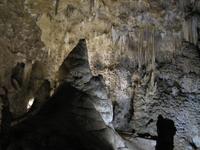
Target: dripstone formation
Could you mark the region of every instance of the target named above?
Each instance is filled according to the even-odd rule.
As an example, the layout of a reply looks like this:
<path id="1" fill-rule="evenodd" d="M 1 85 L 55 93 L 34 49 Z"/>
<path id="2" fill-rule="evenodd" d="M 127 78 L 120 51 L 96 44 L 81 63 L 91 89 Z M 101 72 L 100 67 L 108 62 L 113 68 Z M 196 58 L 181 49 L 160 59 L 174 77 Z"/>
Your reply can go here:
<path id="1" fill-rule="evenodd" d="M 200 41 L 200 0 L 159 0 L 153 1 L 145 0 L 26 0 L 0 0 L 0 113 L 2 131 L 9 134 L 2 134 L 3 144 L 11 149 L 17 145 L 26 149 L 35 145 L 32 149 L 47 148 L 52 148 L 59 145 L 63 145 L 60 149 L 68 147 L 76 148 L 78 142 L 84 149 L 99 148 L 97 141 L 101 141 L 105 148 L 154 150 L 159 144 L 165 142 L 165 138 L 173 135 L 171 142 L 168 141 L 174 150 L 193 150 L 200 149 Z M 160 130 L 157 126 L 159 114 L 165 119 L 173 121 L 176 132 L 165 136 L 160 136 Z M 73 138 L 71 144 L 62 142 L 72 136 Z M 91 139 L 91 144 L 82 137 L 81 133 Z M 57 96 L 66 89 L 74 93 L 64 92 L 63 96 Z M 29 143 L 24 143 L 24 137 L 30 137 Z M 69 109 L 54 108 L 54 103 L 60 107 Z M 63 113 L 68 116 L 69 121 L 64 119 Z M 52 128 L 46 128 L 47 124 L 52 124 Z M 52 113 L 41 113 L 45 110 Z M 37 130 L 38 138 L 33 130 Z M 59 134 L 51 138 L 55 132 Z M 87 133 L 90 129 L 92 134 Z M 71 129 L 70 134 L 66 133 Z M 87 124 L 87 120 L 92 123 Z M 74 122 L 74 127 L 70 122 Z M 99 136 L 104 138 L 99 140 Z M 51 144 L 41 144 L 46 142 Z"/>

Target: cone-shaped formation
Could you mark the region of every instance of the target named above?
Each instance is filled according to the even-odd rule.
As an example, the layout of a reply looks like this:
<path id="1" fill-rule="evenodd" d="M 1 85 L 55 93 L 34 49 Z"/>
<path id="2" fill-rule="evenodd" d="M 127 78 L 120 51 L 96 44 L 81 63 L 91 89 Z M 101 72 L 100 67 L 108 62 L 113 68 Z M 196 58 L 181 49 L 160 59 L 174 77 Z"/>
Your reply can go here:
<path id="1" fill-rule="evenodd" d="M 71 52 L 64 61 L 59 70 L 59 80 L 63 81 L 64 80 L 71 83 L 76 86 L 80 87 L 84 85 L 84 83 L 88 82 L 92 76 L 89 65 L 87 49 L 86 42 L 84 39 L 81 39 L 77 45 Z"/>
<path id="2" fill-rule="evenodd" d="M 105 84 L 102 76 L 101 75 L 95 76 L 92 75 L 89 64 L 88 57 L 88 52 L 85 39 L 80 39 L 77 45 L 66 58 L 61 66 L 59 70 L 59 78 L 60 82 L 64 81 L 69 83 L 74 87 L 78 89 L 83 92 L 88 94 L 87 100 L 91 102 L 94 106 L 97 111 L 100 115 L 98 119 L 102 118 L 106 126 L 111 126 L 112 128 L 113 112 L 112 104 L 111 102 L 108 98 L 108 96 Z M 125 148 L 126 150 L 124 142 L 120 137 L 113 129 L 106 127 L 105 130 L 99 131 L 98 122 L 93 122 L 93 124 L 96 124 L 91 128 L 87 128 L 90 130 L 97 132 L 98 136 L 103 137 L 112 144 L 112 146 L 116 149 L 120 148 L 121 149 Z M 80 116 L 83 112 L 82 110 L 78 111 L 79 110 L 74 110 L 75 112 L 73 113 L 81 113 L 79 114 Z M 85 115 L 85 120 L 88 116 L 90 119 L 90 114 Z M 86 104 L 85 106 L 84 104 L 83 109 L 88 109 Z"/>
<path id="3" fill-rule="evenodd" d="M 13 126 L 8 132 L 6 137 L 2 136 L 0 140 L 1 149 L 9 149 L 13 150 L 24 149 L 36 150 L 40 149 L 45 150 L 64 150 L 68 149 L 73 150 L 125 150 L 127 149 L 124 142 L 118 134 L 111 128 L 106 125 L 111 125 L 112 117 L 112 106 L 108 98 L 104 82 L 102 76 L 93 77 L 90 71 L 87 55 L 87 50 L 85 40 L 80 40 L 77 46 L 73 49 L 60 68 L 59 73 L 62 80 L 54 95 L 43 105 L 39 109 L 39 111 L 21 122 Z"/>
<path id="4" fill-rule="evenodd" d="M 101 75 L 97 76 L 92 76 L 92 75 L 89 64 L 88 57 L 88 52 L 86 44 L 86 41 L 83 39 L 79 40 L 79 41 L 77 45 L 66 58 L 60 68 L 58 76 L 60 81 L 66 81 L 76 88 L 80 90 L 85 92 L 90 95 L 93 96 L 92 102 L 97 110 L 98 111 L 99 111 L 102 116 L 103 119 L 107 125 L 111 125 L 110 124 L 113 118 L 112 106 L 111 102 L 108 98 L 108 96 L 104 82 L 104 81 Z"/>
<path id="5" fill-rule="evenodd" d="M 102 148 L 106 150 L 112 150 L 112 144 L 107 139 L 107 135 L 101 133 L 107 132 L 107 128 L 101 117 L 94 107 L 90 101 L 91 97 L 84 93 L 71 86 L 67 83 L 63 83 L 57 90 L 50 100 L 45 104 L 37 114 L 30 118 L 20 123 L 12 128 L 6 141 L 1 139 L 3 147 L 1 148 L 5 149 L 9 148 L 13 150 L 22 149 L 29 149 L 34 150 L 38 149 L 49 150 L 56 150 L 54 149 L 63 150 L 67 149 L 76 150 L 101 150 Z"/>

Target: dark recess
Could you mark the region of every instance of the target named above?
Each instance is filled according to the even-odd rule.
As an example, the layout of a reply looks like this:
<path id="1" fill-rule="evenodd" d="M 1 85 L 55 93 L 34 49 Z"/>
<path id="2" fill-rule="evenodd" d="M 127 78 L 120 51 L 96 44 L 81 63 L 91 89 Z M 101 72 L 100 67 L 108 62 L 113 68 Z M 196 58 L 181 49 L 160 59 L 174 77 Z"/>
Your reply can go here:
<path id="1" fill-rule="evenodd" d="M 174 136 L 176 133 L 176 128 L 174 124 L 173 120 L 167 119 L 168 118 L 163 118 L 162 115 L 160 115 L 158 116 L 157 125 L 157 131 L 158 135 L 157 139 L 156 148 L 154 149 L 159 150 L 173 150 L 174 146 Z"/>

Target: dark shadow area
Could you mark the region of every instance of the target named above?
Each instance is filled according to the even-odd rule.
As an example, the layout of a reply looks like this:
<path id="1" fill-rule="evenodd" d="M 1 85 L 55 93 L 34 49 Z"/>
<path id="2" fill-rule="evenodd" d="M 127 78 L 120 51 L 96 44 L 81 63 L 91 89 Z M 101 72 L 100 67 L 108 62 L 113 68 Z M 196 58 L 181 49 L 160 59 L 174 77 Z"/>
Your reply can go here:
<path id="1" fill-rule="evenodd" d="M 17 63 L 17 65 L 12 69 L 11 82 L 12 85 L 16 90 L 20 88 L 18 87 L 21 87 L 23 83 L 23 76 L 25 65 L 23 62 L 21 63 Z"/>
<path id="2" fill-rule="evenodd" d="M 176 128 L 174 124 L 173 120 L 167 119 L 168 118 L 163 118 L 162 115 L 160 115 L 158 116 L 157 125 L 157 132 L 158 136 L 157 139 L 156 148 L 154 149 L 159 150 L 173 150 L 174 146 L 174 137 L 176 133 Z"/>
<path id="3" fill-rule="evenodd" d="M 0 145 L 2 150 L 6 149 L 4 147 L 8 144 L 10 131 L 11 127 L 11 123 L 13 118 L 11 113 L 10 110 L 10 106 L 8 96 L 8 90 L 4 87 L 1 88 L 0 97 L 1 98 L 3 105 L 2 104 L 1 119 L 1 127 L 0 134 L 1 132 L 0 137 Z"/>
<path id="4" fill-rule="evenodd" d="M 28 118 L 22 122 L 14 126 L 2 133 L 0 138 L 1 144 L 1 150 L 103 150 L 112 150 L 112 146 L 104 139 L 96 134 L 94 130 L 104 130 L 105 126 L 98 113 L 94 107 L 86 100 L 90 98 L 86 93 L 84 93 L 71 86 L 67 83 L 63 83 L 57 90 L 53 96 L 42 107 L 38 113 L 33 116 Z"/>
<path id="5" fill-rule="evenodd" d="M 152 136 L 151 134 L 147 133 L 137 133 L 137 137 L 144 138 L 144 139 L 157 140 L 157 136 Z"/>

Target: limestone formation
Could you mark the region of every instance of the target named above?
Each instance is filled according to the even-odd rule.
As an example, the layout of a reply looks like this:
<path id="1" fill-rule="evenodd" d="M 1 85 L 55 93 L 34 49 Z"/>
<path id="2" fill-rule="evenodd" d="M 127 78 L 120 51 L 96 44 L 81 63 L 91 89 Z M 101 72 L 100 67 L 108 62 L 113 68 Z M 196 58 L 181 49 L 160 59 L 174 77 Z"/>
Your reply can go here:
<path id="1" fill-rule="evenodd" d="M 91 117 L 101 118 L 103 126 L 109 129 L 109 135 L 113 140 L 121 138 L 118 133 L 127 140 L 117 140 L 114 147 L 128 146 L 128 148 L 150 150 L 155 147 L 155 138 L 157 134 L 156 124 L 158 115 L 173 120 L 177 130 L 174 139 L 174 150 L 187 150 L 200 149 L 200 62 L 200 4 L 199 0 L 158 0 L 154 1 L 146 0 L 12 0 L 0 0 L 0 86 L 8 89 L 7 97 L 9 104 L 9 110 L 12 115 L 14 125 L 22 122 L 31 116 L 38 116 L 38 112 L 43 106 L 64 82 L 76 91 L 86 94 L 88 103 L 92 103 L 96 115 Z M 34 113 L 27 113 L 27 106 L 30 100 L 34 100 L 32 109 Z M 2 97 L 0 98 L 0 111 L 4 109 Z M 75 106 L 79 105 L 78 97 Z M 107 131 L 100 134 L 106 135 Z M 82 111 L 74 111 L 80 114 Z"/>

